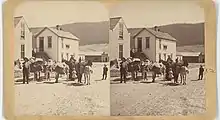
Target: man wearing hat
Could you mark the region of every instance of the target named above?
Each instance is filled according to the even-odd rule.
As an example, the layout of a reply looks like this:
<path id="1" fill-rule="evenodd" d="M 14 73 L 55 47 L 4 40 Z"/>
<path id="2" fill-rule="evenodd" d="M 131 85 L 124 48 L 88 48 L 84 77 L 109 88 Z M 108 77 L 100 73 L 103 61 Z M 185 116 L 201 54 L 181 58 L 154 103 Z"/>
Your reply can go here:
<path id="1" fill-rule="evenodd" d="M 26 57 L 24 57 L 23 70 L 23 83 L 24 85 L 26 80 L 27 84 L 29 84 L 29 80 L 30 66 L 29 59 Z"/>

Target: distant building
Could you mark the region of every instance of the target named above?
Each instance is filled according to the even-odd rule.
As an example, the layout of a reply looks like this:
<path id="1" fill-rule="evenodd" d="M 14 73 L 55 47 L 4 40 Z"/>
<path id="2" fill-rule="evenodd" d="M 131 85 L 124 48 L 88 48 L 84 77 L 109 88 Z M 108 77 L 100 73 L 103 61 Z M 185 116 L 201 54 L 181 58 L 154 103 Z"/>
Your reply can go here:
<path id="1" fill-rule="evenodd" d="M 156 27 L 153 28 L 155 29 L 143 28 L 129 28 L 128 30 L 131 35 L 131 39 L 130 46 L 132 51 L 131 54 L 134 52 L 141 55 L 140 53 L 145 54 L 147 58 L 153 61 L 158 61 L 161 59 L 166 61 L 169 55 L 174 61 L 176 58 L 176 39 L 167 33 L 163 32 L 162 32 Z"/>
<path id="2" fill-rule="evenodd" d="M 123 57 L 127 58 L 130 57 L 130 35 L 127 28 L 125 23 L 122 17 L 113 17 L 115 18 L 110 18 L 110 24 L 109 39 L 109 43 L 110 51 L 109 56 L 110 54 L 110 60 L 119 59 L 121 59 Z"/>
<path id="3" fill-rule="evenodd" d="M 183 60 L 183 55 L 181 53 L 177 52 L 176 54 L 176 58 L 178 58 L 178 60 Z"/>
<path id="4" fill-rule="evenodd" d="M 80 50 L 79 57 L 80 55 L 81 59 L 86 60 L 91 60 L 93 62 L 109 62 L 109 55 L 108 50 L 109 52 L 108 46 L 110 45 L 106 44 L 90 44 L 92 45 L 88 45 L 80 46 Z"/>
<path id="5" fill-rule="evenodd" d="M 28 57 L 28 58 L 32 57 L 32 34 L 26 22 L 25 21 L 24 17 L 20 16 L 21 17 L 14 17 L 14 60 L 23 59 L 24 57 Z"/>
<path id="6" fill-rule="evenodd" d="M 49 59 L 49 58 L 57 61 L 61 61 L 63 59 L 69 60 L 71 55 L 74 55 L 76 60 L 78 60 L 79 48 L 79 38 L 78 38 L 74 35 L 72 33 L 63 31 L 58 25 L 56 28 L 53 28 L 45 27 L 38 32 L 35 33 L 33 38 L 33 48 L 35 48 L 38 54 L 36 55 L 39 57 L 41 57 L 45 59 Z"/>
<path id="7" fill-rule="evenodd" d="M 179 55 L 182 55 L 182 59 L 185 60 L 189 61 L 187 62 L 190 63 L 204 63 L 205 61 L 205 57 L 203 52 L 178 52 Z"/>
<path id="8" fill-rule="evenodd" d="M 178 46 L 177 48 L 178 54 L 182 55 L 183 59 L 184 59 L 191 63 L 204 63 L 205 61 L 205 52 L 204 45 L 189 45 L 185 46 Z"/>
<path id="9" fill-rule="evenodd" d="M 80 52 L 81 57 L 80 55 L 81 59 L 85 60 L 89 60 L 93 62 L 108 62 L 109 61 L 108 54 L 104 52 L 85 52 L 87 53 Z"/>

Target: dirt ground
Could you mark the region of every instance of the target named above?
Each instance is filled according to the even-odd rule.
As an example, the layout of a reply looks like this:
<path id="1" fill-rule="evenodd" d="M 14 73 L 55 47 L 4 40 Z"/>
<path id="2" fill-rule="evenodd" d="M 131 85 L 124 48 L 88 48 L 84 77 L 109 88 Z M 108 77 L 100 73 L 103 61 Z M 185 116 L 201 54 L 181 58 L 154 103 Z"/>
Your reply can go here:
<path id="1" fill-rule="evenodd" d="M 129 81 L 125 84 L 118 81 L 111 81 L 111 115 L 116 116 L 157 116 L 188 115 L 196 115 L 201 114 L 205 112 L 205 86 L 204 88 L 205 80 L 198 80 L 198 67 L 191 67 L 190 72 L 187 77 L 187 85 L 172 84 L 174 83 L 169 81 L 164 81 L 161 77 L 157 78 L 155 83 L 153 83 L 151 78 L 147 81 Z"/>
<path id="2" fill-rule="evenodd" d="M 66 81 L 65 76 L 59 79 L 59 83 L 54 83 L 55 80 L 52 80 L 52 82 L 30 82 L 30 84 L 26 84 L 16 83 L 15 86 L 15 114 L 18 115 L 72 115 L 76 116 L 89 115 L 95 115 L 110 116 L 110 93 L 109 86 L 110 88 L 109 80 L 101 80 L 102 76 L 102 70 L 103 64 L 96 63 L 93 67 L 94 72 L 91 78 L 91 85 L 88 86 L 82 85 L 72 81 Z"/>

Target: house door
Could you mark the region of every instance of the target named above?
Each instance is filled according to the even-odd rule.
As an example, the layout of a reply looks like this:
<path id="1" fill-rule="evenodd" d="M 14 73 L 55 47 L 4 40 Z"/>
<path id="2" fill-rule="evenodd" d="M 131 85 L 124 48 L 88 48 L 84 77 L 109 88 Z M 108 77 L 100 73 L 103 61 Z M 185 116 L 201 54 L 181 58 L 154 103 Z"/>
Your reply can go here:
<path id="1" fill-rule="evenodd" d="M 142 38 L 138 38 L 137 43 L 138 47 L 137 45 L 138 49 L 138 52 L 142 52 Z"/>
<path id="2" fill-rule="evenodd" d="M 40 38 L 39 43 L 39 51 L 44 51 L 44 39 L 42 38 Z"/>
<path id="3" fill-rule="evenodd" d="M 123 45 L 119 45 L 119 58 L 122 59 L 123 57 Z"/>

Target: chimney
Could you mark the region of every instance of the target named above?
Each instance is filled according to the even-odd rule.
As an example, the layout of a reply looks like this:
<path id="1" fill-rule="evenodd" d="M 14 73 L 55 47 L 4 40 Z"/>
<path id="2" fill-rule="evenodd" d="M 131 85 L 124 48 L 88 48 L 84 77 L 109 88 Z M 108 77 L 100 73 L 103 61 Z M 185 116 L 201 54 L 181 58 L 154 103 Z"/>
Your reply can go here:
<path id="1" fill-rule="evenodd" d="M 158 28 L 158 26 L 155 26 L 154 29 L 156 32 Z"/>
<path id="2" fill-rule="evenodd" d="M 60 25 L 56 25 L 56 29 L 59 30 L 60 30 Z"/>

